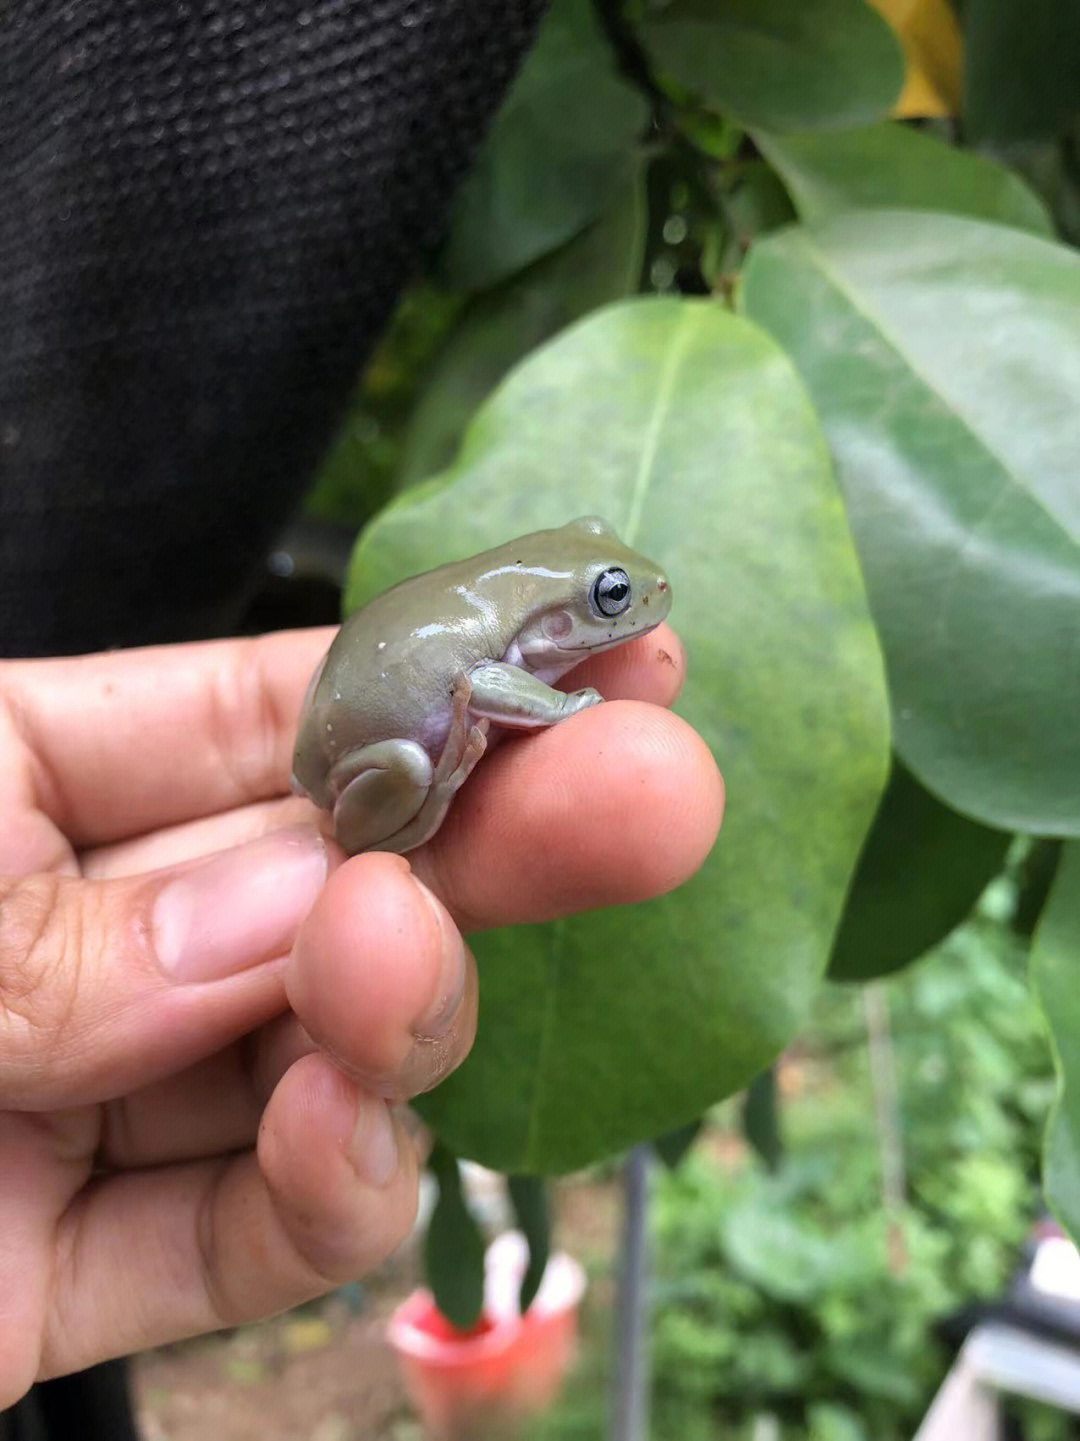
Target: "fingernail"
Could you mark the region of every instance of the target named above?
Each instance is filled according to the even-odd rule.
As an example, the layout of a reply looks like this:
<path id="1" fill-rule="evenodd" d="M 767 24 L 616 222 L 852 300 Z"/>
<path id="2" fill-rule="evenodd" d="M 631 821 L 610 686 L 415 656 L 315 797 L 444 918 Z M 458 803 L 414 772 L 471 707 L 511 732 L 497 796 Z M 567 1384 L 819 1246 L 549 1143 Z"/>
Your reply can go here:
<path id="1" fill-rule="evenodd" d="M 381 1188 L 389 1184 L 398 1170 L 399 1160 L 397 1137 L 388 1105 L 382 1100 L 361 1094 L 359 1102 L 357 1121 L 347 1149 L 350 1160 L 358 1177 L 371 1186 Z"/>
<path id="2" fill-rule="evenodd" d="M 437 1040 L 442 1038 L 451 1027 L 463 1000 L 466 986 L 466 959 L 464 943 L 458 929 L 444 906 L 425 886 L 413 877 L 414 881 L 436 920 L 440 932 L 442 954 L 439 980 L 432 1003 L 413 1028 L 413 1035 L 420 1040 Z"/>
<path id="3" fill-rule="evenodd" d="M 298 927 L 312 907 L 327 875 L 327 853 L 318 832 L 306 827 L 278 831 L 202 862 L 166 884 L 156 897 L 151 914 L 151 934 L 158 962 L 171 979 L 181 982 L 205 982 L 231 975 L 290 951 Z"/>

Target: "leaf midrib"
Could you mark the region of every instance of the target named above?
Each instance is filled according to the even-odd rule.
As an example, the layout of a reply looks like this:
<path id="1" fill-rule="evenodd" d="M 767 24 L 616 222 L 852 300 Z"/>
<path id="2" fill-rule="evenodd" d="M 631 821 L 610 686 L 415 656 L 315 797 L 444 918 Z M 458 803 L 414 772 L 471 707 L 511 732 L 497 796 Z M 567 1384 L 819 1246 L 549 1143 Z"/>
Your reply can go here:
<path id="1" fill-rule="evenodd" d="M 652 470 L 654 465 L 664 418 L 669 409 L 678 373 L 696 329 L 696 313 L 694 307 L 682 305 L 679 317 L 660 376 L 651 412 L 644 431 L 639 462 L 631 494 L 630 505 L 624 525 L 625 542 L 632 547 L 638 537 Z"/>
<path id="2" fill-rule="evenodd" d="M 675 329 L 671 337 L 652 406 L 643 436 L 641 454 L 634 480 L 629 509 L 623 528 L 625 542 L 632 546 L 637 539 L 665 416 L 669 411 L 676 382 L 697 327 L 697 312 L 695 307 L 682 304 Z M 541 1019 L 533 1086 L 528 1118 L 525 1151 L 526 1165 L 537 1150 L 548 1062 L 556 1026 L 558 976 L 565 953 L 568 921 L 564 918 L 551 923 L 544 1007 Z"/>

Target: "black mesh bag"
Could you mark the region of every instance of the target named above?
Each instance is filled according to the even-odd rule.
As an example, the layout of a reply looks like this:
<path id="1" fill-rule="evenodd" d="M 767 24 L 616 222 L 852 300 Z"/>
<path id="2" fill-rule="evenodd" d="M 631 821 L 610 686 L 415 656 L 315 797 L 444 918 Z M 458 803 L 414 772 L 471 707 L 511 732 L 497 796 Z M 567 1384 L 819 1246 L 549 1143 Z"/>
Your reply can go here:
<path id="1" fill-rule="evenodd" d="M 404 283 L 437 239 L 447 204 L 532 36 L 542 0 L 12 0 L 0 22 L 0 650 L 27 656 L 219 633 L 239 606 L 254 565 L 306 483 L 364 357 Z"/>

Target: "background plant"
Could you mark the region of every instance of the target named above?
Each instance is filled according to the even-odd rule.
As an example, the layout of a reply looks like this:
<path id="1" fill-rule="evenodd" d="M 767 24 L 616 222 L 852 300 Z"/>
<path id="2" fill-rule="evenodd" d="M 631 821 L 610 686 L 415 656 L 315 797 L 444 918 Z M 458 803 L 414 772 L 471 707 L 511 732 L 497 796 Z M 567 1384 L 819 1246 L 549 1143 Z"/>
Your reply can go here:
<path id="1" fill-rule="evenodd" d="M 691 677 L 679 708 L 713 746 L 729 785 L 724 835 L 702 874 L 676 895 L 637 908 L 479 938 L 483 1020 L 473 1056 L 423 1107 L 447 1147 L 516 1174 L 564 1171 L 686 1123 L 760 1074 L 804 1022 L 825 972 L 855 982 L 894 971 L 930 949 L 968 913 L 1016 834 L 1064 840 L 1029 917 L 1036 989 L 1052 1031 L 1062 1090 L 1047 1142 L 1047 1194 L 1061 1218 L 1080 1231 L 1080 936 L 1080 645 L 1080 258 L 1080 20 L 1050 0 L 890 3 L 859 0 L 557 0 L 459 196 L 441 254 L 400 308 L 328 459 L 311 503 L 320 512 L 364 524 L 346 588 L 350 608 L 401 576 L 580 512 L 597 511 L 669 569 Z"/>
<path id="2" fill-rule="evenodd" d="M 945 1318 L 1006 1290 L 1038 1204 L 1038 1133 L 1054 1089 L 1036 1004 L 1026 983 L 1027 941 L 988 907 L 916 966 L 881 985 L 890 1017 L 908 1187 L 898 1203 L 883 1196 L 882 1140 L 876 1124 L 865 1009 L 852 987 L 827 986 L 819 993 L 803 1036 L 779 1067 L 784 1151 L 772 1168 L 740 1140 L 741 1117 L 732 1102 L 715 1109 L 686 1158 L 653 1180 L 654 1404 L 650 1434 L 658 1441 L 734 1441 L 751 1435 L 755 1418 L 772 1417 L 781 1441 L 904 1441 L 913 1435 L 952 1357 L 938 1330 Z M 536 1425 L 536 1441 L 591 1441 L 605 1434 L 608 1354 L 596 1335 L 605 1320 L 602 1299 L 587 1320 L 584 1368 L 557 1414 Z M 1069 1417 L 1028 1409 L 1023 1416 L 1028 1441 L 1062 1441 L 1074 1431 Z"/>

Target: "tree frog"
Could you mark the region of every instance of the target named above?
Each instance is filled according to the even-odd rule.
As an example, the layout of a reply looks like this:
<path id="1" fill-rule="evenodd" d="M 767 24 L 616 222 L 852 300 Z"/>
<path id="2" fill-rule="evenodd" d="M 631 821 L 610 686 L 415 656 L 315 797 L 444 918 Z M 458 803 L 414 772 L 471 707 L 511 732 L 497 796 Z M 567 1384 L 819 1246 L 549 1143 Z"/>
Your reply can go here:
<path id="1" fill-rule="evenodd" d="M 424 843 L 439 829 L 455 794 L 487 749 L 489 726 L 536 730 L 603 701 L 593 688 L 565 694 L 551 685 L 586 657 L 653 630 L 668 613 L 671 597 L 668 579 L 659 567 L 623 544 L 603 520 L 588 516 L 408 579 L 378 596 L 345 621 L 312 678 L 302 708 L 293 766 L 293 789 L 332 812 L 335 838 L 349 855 L 372 849 L 403 853 Z"/>

